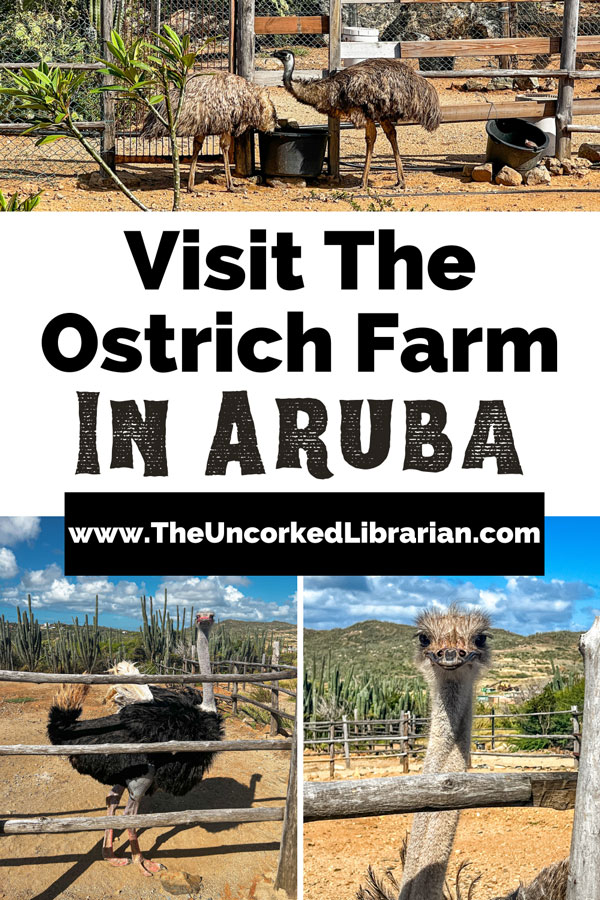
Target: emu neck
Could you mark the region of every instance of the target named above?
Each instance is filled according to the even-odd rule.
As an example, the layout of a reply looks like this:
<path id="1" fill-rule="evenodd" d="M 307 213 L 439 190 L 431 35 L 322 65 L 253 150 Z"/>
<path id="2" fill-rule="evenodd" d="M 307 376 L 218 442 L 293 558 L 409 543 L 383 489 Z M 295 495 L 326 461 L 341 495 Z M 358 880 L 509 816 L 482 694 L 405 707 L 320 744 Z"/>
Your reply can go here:
<path id="1" fill-rule="evenodd" d="M 283 65 L 283 83 L 286 89 L 292 93 L 293 93 L 292 78 L 294 70 L 295 61 L 286 59 Z"/>
<path id="2" fill-rule="evenodd" d="M 466 672 L 457 677 L 439 670 L 434 673 L 431 683 L 431 727 L 423 769 L 423 774 L 433 774 L 465 771 L 468 763 L 471 736 L 474 681 Z M 415 814 L 406 854 L 399 900 L 442 900 L 445 877 L 458 822 L 459 812 L 453 811 Z"/>
<path id="3" fill-rule="evenodd" d="M 201 675 L 211 675 L 212 673 L 210 661 L 208 633 L 199 626 L 197 640 L 197 653 L 200 672 Z M 202 709 L 208 712 L 216 712 L 216 703 L 214 695 L 214 686 L 212 682 L 203 682 L 203 700 L 201 706 Z"/>

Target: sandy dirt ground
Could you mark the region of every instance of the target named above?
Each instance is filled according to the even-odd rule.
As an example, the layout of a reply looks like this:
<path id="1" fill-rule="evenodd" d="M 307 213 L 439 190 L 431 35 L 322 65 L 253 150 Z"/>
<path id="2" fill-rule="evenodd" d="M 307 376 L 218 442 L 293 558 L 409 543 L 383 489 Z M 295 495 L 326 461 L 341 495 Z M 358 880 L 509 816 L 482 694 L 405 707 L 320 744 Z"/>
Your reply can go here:
<path id="1" fill-rule="evenodd" d="M 370 188 L 368 195 L 358 189 L 364 157 L 364 132 L 346 129 L 342 133 L 342 178 L 340 184 L 332 184 L 325 176 L 305 186 L 270 187 L 239 178 L 234 194 L 225 190 L 221 164 L 208 161 L 200 165 L 194 194 L 183 193 L 183 210 L 253 211 L 266 210 L 298 211 L 307 210 L 329 211 L 540 210 L 600 210 L 600 167 L 593 168 L 585 177 L 556 177 L 548 187 L 514 188 L 468 182 L 461 174 L 464 163 L 483 161 L 487 141 L 483 122 L 442 125 L 433 135 L 416 126 L 398 128 L 399 141 L 407 178 L 407 191 L 399 191 L 395 185 L 395 171 L 389 145 L 383 134 L 378 135 Z M 23 176 L 0 176 L 0 188 L 4 191 L 45 189 L 39 210 L 135 210 L 125 197 L 115 190 L 88 183 L 90 167 L 87 163 L 78 168 L 88 172 L 87 177 L 39 177 L 40 163 L 32 159 L 23 165 Z M 153 210 L 171 209 L 171 173 L 168 165 L 131 164 L 118 167 L 123 180 Z M 435 82 L 443 105 L 474 102 L 511 102 L 515 95 L 512 91 L 474 93 L 455 90 L 451 80 L 440 79 Z M 271 93 L 280 118 L 294 119 L 303 124 L 323 122 L 324 118 L 309 107 L 301 106 L 282 88 L 272 88 Z M 576 84 L 576 97 L 598 97 L 594 82 L 581 81 Z M 583 141 L 594 141 L 594 136 L 577 134 L 573 141 L 574 153 Z M 578 117 L 578 124 L 598 124 L 597 118 Z M 182 177 L 187 180 L 187 167 L 184 163 Z M 78 169 L 76 165 L 70 167 L 75 174 Z"/>
<path id="2" fill-rule="evenodd" d="M 101 860 L 102 832 L 79 833 L 0 836 L 0 900 L 121 900 L 156 900 L 168 897 L 158 877 L 144 878 L 134 866 L 115 868 Z M 150 858 L 166 866 L 169 876 L 181 872 L 203 877 L 199 900 L 262 900 L 276 874 L 281 827 L 279 822 L 140 829 L 141 850 Z M 91 778 L 75 773 L 65 757 L 0 757 L 0 817 L 104 815 L 106 788 Z M 176 798 L 159 792 L 142 802 L 141 813 L 191 809 L 278 806 L 285 802 L 289 759 L 288 751 L 272 752 L 227 752 L 218 756 L 208 777 L 188 795 Z M 46 744 L 45 722 L 53 687 L 49 685 L 0 685 L 0 743 Z M 86 719 L 108 714 L 109 710 L 101 702 L 106 689 L 92 686 L 84 711 Z M 238 720 L 226 720 L 226 738 L 235 739 L 264 737 L 262 733 Z M 116 837 L 115 850 L 120 855 L 129 853 L 126 831 Z M 17 703 L 8 700 L 26 696 L 35 698 L 33 702 Z"/>
<path id="3" fill-rule="evenodd" d="M 461 814 L 449 869 L 451 883 L 461 862 L 467 861 L 471 864 L 464 876 L 463 885 L 476 875 L 483 875 L 474 891 L 473 900 L 488 900 L 516 888 L 521 880 L 528 882 L 545 866 L 568 855 L 569 851 L 573 818 L 572 811 L 558 811 L 547 809 L 495 809 L 465 810 Z M 410 831 L 412 815 L 400 815 L 309 823 L 304 826 L 304 900 L 353 900 L 360 885 L 365 883 L 365 874 L 370 864 L 381 875 L 391 868 L 400 879 L 399 850 L 403 837 Z M 357 762 L 350 777 L 363 778 L 400 775 L 400 766 L 386 760 Z M 305 762 L 305 779 L 328 781 L 328 767 Z M 486 766 L 487 770 L 509 771 L 522 769 Z"/>

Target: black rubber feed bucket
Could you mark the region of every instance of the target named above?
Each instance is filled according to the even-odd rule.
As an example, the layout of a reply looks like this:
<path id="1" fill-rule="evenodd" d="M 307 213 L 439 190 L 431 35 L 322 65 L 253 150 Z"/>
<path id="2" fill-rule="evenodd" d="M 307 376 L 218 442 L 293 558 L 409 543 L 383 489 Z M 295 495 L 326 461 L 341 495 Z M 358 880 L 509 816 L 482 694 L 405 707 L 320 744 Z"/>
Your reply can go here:
<path id="1" fill-rule="evenodd" d="M 316 177 L 321 174 L 325 157 L 328 135 L 327 126 L 301 126 L 293 129 L 287 128 L 277 129 L 273 132 L 259 134 L 259 144 L 261 173 L 265 177 L 289 176 Z"/>
<path id="2" fill-rule="evenodd" d="M 535 125 L 518 118 L 490 120 L 486 123 L 487 140 L 486 161 L 492 162 L 495 170 L 507 165 L 522 174 L 536 166 L 546 151 L 549 141 L 549 136 Z M 527 147 L 524 141 L 530 141 L 535 144 L 535 148 Z"/>

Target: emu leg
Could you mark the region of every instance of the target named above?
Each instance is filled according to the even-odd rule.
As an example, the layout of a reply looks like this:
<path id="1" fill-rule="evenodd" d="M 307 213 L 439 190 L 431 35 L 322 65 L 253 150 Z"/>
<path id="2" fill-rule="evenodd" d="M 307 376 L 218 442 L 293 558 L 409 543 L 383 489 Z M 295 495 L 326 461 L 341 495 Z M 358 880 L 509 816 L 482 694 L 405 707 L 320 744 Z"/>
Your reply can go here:
<path id="1" fill-rule="evenodd" d="M 117 857 L 114 852 L 113 845 L 113 829 L 106 829 L 104 837 L 102 854 L 105 860 L 109 861 L 111 865 L 118 866 L 124 866 L 129 864 L 128 858 Z M 106 799 L 108 816 L 115 816 L 120 800 L 126 786 L 115 785 L 111 790 Z"/>
<path id="2" fill-rule="evenodd" d="M 126 806 L 123 815 L 136 815 L 138 811 L 141 799 L 151 786 L 153 781 L 154 775 L 153 767 L 150 767 L 151 772 L 147 775 L 133 780 L 128 783 L 129 798 Z M 166 867 L 161 864 L 153 862 L 143 857 L 139 844 L 137 832 L 135 828 L 129 828 L 128 833 L 133 862 L 137 864 L 143 875 L 150 877 L 155 873 Z"/>
<path id="3" fill-rule="evenodd" d="M 226 133 L 220 136 L 220 145 L 223 157 L 224 163 L 227 191 L 233 191 L 234 189 L 230 166 L 229 151 L 232 141 L 231 135 Z"/>
<path id="4" fill-rule="evenodd" d="M 187 188 L 188 192 L 192 192 L 194 187 L 197 161 L 204 142 L 204 135 L 194 135 L 193 153 L 189 171 Z"/>
<path id="5" fill-rule="evenodd" d="M 389 120 L 382 120 L 381 123 L 382 128 L 391 145 L 395 160 L 398 178 L 397 179 L 397 185 L 404 189 L 405 187 L 405 181 L 402 163 L 399 153 L 396 129 L 394 125 Z"/>
<path id="6" fill-rule="evenodd" d="M 375 123 L 371 120 L 367 120 L 365 129 L 366 153 L 365 162 L 361 187 L 366 190 L 368 186 L 368 180 L 374 146 L 377 134 Z"/>

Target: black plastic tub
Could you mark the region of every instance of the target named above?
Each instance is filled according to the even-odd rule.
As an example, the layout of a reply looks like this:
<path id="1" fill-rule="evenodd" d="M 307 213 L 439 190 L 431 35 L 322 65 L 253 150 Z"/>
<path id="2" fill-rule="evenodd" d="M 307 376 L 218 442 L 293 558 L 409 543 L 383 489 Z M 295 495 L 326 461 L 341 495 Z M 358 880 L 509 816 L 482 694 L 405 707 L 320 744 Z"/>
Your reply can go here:
<path id="1" fill-rule="evenodd" d="M 325 157 L 328 137 L 327 125 L 277 129 L 271 133 L 259 133 L 260 168 L 263 177 L 291 176 L 308 177 L 316 177 L 321 174 Z"/>
<path id="2" fill-rule="evenodd" d="M 514 118 L 490 120 L 486 123 L 487 141 L 486 162 L 492 162 L 495 170 L 508 166 L 523 174 L 536 166 L 545 153 L 549 142 L 549 136 L 535 125 L 522 119 Z M 525 146 L 527 139 L 536 145 L 535 149 Z"/>

